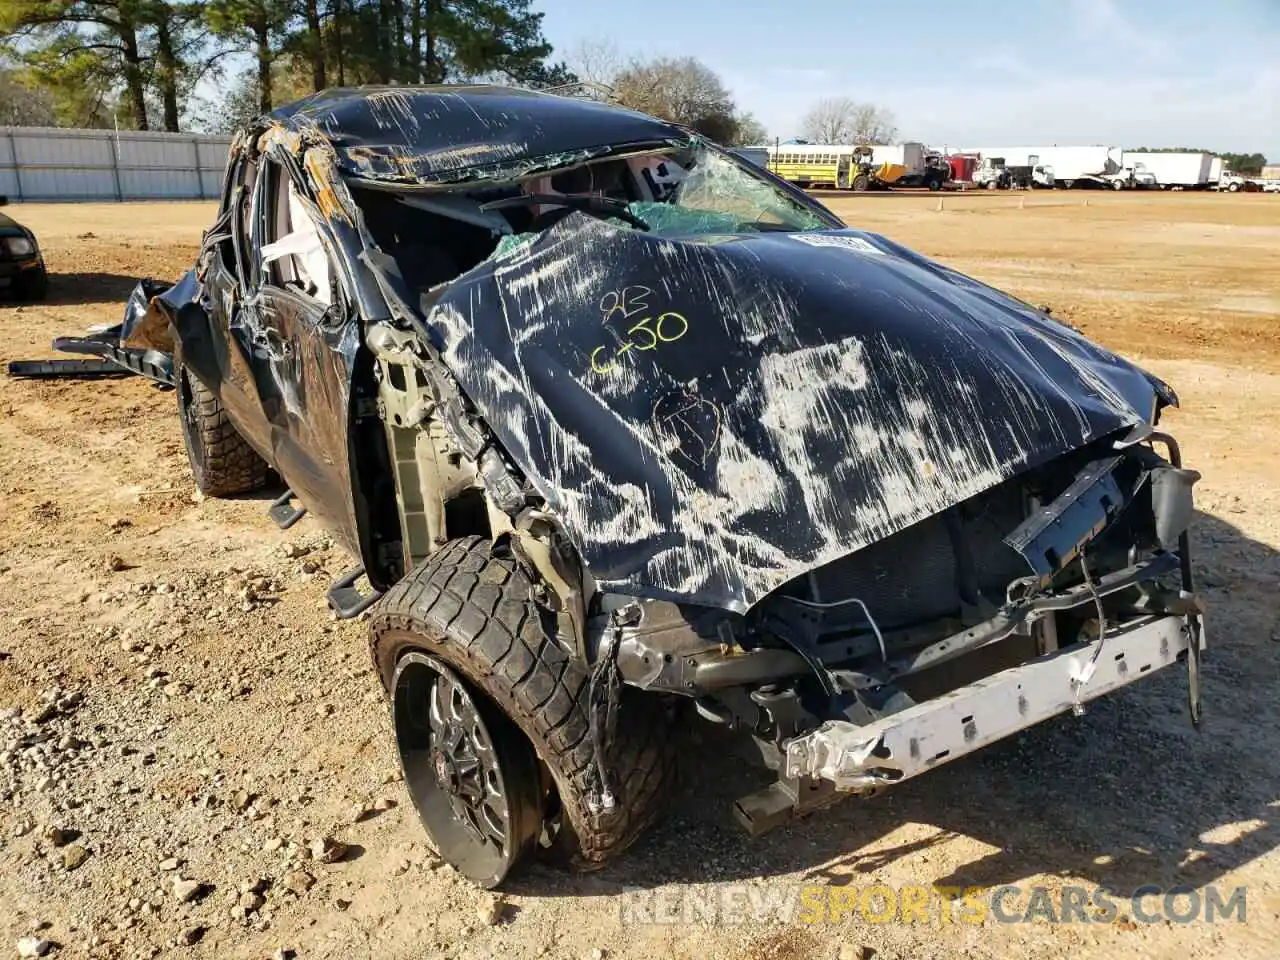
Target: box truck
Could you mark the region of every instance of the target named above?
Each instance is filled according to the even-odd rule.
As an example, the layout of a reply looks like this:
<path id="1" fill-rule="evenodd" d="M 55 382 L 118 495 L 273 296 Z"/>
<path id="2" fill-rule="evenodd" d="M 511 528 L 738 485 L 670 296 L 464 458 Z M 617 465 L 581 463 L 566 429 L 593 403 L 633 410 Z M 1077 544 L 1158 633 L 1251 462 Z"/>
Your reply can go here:
<path id="1" fill-rule="evenodd" d="M 1221 164 L 1217 163 L 1217 173 L 1215 177 L 1215 158 L 1212 154 L 1200 152 L 1152 152 L 1124 151 L 1123 156 L 1123 167 L 1144 168 L 1153 176 L 1158 186 L 1163 189 L 1204 189 L 1220 178 Z"/>

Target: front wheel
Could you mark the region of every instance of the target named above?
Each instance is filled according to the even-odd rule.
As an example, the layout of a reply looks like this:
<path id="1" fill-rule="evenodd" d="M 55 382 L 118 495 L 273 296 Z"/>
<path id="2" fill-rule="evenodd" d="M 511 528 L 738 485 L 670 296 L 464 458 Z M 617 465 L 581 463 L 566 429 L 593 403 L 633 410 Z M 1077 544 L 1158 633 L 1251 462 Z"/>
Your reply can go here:
<path id="1" fill-rule="evenodd" d="M 870 178 L 865 174 L 859 174 L 853 179 L 852 189 L 856 192 L 865 192 L 869 190 L 870 186 Z"/>
<path id="2" fill-rule="evenodd" d="M 607 810 L 594 803 L 597 770 L 588 707 L 589 667 L 565 652 L 543 610 L 531 598 L 531 582 L 516 562 L 479 537 L 451 541 L 389 591 L 377 607 L 369 629 L 372 657 L 391 702 L 393 725 L 406 785 L 422 822 L 444 859 L 479 886 L 495 887 L 522 861 L 535 854 L 577 869 L 592 869 L 626 848 L 651 821 L 674 776 L 675 748 L 670 714 L 663 699 L 625 686 L 618 690 L 616 723 L 602 750 L 615 805 Z"/>

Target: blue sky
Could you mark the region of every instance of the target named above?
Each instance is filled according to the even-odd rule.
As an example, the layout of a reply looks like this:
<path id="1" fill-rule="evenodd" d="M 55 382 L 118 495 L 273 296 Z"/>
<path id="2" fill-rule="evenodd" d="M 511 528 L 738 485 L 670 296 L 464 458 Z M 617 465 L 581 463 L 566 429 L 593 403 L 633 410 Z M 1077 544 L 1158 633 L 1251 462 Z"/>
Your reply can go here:
<path id="1" fill-rule="evenodd" d="M 805 109 L 820 96 L 847 95 L 892 109 L 902 137 L 936 144 L 1031 144 L 1186 145 L 1231 152 L 1260 150 L 1280 163 L 1280 0 L 1019 0 L 1013 3 L 953 0 L 798 3 L 789 0 L 649 0 L 639 3 L 610 0 L 535 0 L 534 8 L 544 12 L 544 32 L 559 56 L 571 59 L 581 43 L 609 40 L 623 56 L 696 56 L 720 74 L 741 108 L 752 111 L 775 136 L 796 135 Z"/>

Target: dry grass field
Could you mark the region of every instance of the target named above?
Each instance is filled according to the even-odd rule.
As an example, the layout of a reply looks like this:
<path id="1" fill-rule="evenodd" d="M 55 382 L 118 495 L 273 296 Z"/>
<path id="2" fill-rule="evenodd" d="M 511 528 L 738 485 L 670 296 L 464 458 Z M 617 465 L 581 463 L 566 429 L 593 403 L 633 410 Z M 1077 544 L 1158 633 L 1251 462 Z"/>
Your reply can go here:
<path id="1" fill-rule="evenodd" d="M 398 780 L 389 726 L 360 623 L 333 623 L 322 602 L 328 580 L 349 564 L 310 519 L 283 533 L 265 518 L 266 499 L 204 500 L 193 495 L 172 396 L 139 379 L 41 382 L 0 379 L 0 957 L 29 935 L 55 942 L 57 957 L 272 957 L 293 950 L 299 958 L 779 958 L 1272 958 L 1280 941 L 1280 303 L 1280 196 L 1041 193 L 957 196 L 823 197 L 851 225 L 878 232 L 1040 305 L 1171 382 L 1183 401 L 1166 419 L 1201 481 L 1195 562 L 1210 606 L 1205 728 L 1196 734 L 1185 718 L 1185 675 L 1173 670 L 1098 704 L 1081 718 L 1065 717 L 886 793 L 750 841 L 729 822 L 728 803 L 754 786 L 754 775 L 705 738 L 692 746 L 689 772 L 667 819 L 618 862 L 589 877 L 536 868 L 522 875 L 499 909 L 436 861 Z M 1247 888 L 1246 922 L 1146 923 L 1123 900 L 1112 923 L 868 923 L 856 913 L 837 923 L 623 924 L 620 906 L 629 889 L 675 891 L 682 883 L 765 892 L 796 884 L 869 885 L 1107 887 L 1123 897 L 1140 885 Z M 8 211 L 38 232 L 53 276 L 47 304 L 0 307 L 0 360 L 48 356 L 51 338 L 116 320 L 137 276 L 175 277 L 191 264 L 210 204 L 15 205 Z M 331 864 L 310 860 L 309 845 L 328 836 L 350 845 L 346 858 Z M 53 703 L 52 711 L 34 739 L 24 723 Z M 189 901 L 176 877 L 199 882 Z"/>

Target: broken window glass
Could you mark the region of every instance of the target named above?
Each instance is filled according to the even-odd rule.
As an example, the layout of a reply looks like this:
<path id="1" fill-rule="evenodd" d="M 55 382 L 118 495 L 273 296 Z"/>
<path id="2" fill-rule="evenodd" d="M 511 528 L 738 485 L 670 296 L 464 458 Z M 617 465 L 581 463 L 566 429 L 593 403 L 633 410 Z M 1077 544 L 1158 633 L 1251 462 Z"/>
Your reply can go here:
<path id="1" fill-rule="evenodd" d="M 776 186 L 752 174 L 742 163 L 707 147 L 701 146 L 660 161 L 660 165 L 676 165 L 675 174 L 668 170 L 666 178 L 671 181 L 662 204 L 632 203 L 633 212 L 649 223 L 652 231 L 662 233 L 737 233 L 767 230 L 800 231 L 831 228 L 823 218 L 794 200 Z"/>

